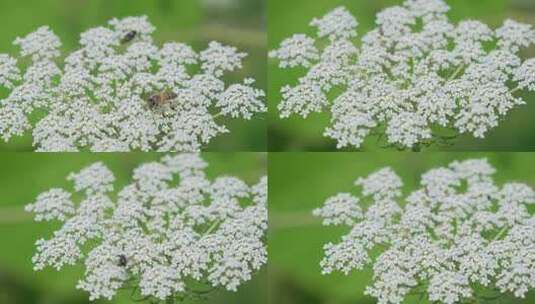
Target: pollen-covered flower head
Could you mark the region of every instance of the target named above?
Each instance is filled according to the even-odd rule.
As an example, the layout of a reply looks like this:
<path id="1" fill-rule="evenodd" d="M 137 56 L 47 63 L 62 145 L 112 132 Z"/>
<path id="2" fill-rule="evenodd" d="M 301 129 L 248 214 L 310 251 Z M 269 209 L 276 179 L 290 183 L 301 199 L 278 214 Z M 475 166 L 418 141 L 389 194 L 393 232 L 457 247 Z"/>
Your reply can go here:
<path id="1" fill-rule="evenodd" d="M 146 16 L 110 20 L 108 26 L 95 27 L 80 34 L 80 48 L 60 57 L 60 39 L 47 27 L 42 27 L 25 37 L 16 39 L 15 44 L 21 47 L 20 57 L 32 57 L 32 64 L 24 71 L 20 71 L 15 58 L 5 54 L 0 54 L 0 85 L 11 90 L 8 96 L 0 102 L 0 132 L 5 142 L 30 130 L 33 136 L 33 143 L 37 151 L 128 151 L 132 150 L 153 151 L 173 151 L 188 152 L 200 150 L 215 137 L 229 131 L 222 122 L 224 117 L 232 119 L 252 119 L 255 114 L 267 111 L 264 102 L 264 92 L 256 87 L 250 77 L 240 84 L 227 83 L 227 73 L 239 71 L 246 55 L 234 47 L 213 41 L 209 43 L 206 49 L 198 52 L 188 45 L 176 42 L 167 42 L 160 46 L 152 41 L 155 29 Z M 31 114 L 36 110 L 45 114 L 36 121 Z"/>
<path id="2" fill-rule="evenodd" d="M 77 288 L 87 291 L 91 301 L 101 298 L 112 299 L 120 288 L 132 288 L 134 294 L 156 301 L 162 301 L 195 295 L 208 287 L 221 288 L 234 291 L 243 283 L 249 280 L 267 261 L 265 238 L 267 227 L 267 178 L 263 177 L 256 185 L 248 185 L 237 177 L 221 176 L 211 180 L 203 173 L 208 164 L 198 155 L 192 154 L 165 155 L 161 160 L 144 164 L 134 170 L 131 183 L 114 193 L 114 175 L 103 163 L 98 162 L 68 176 L 68 180 L 74 183 L 73 191 L 57 188 L 52 189 L 39 195 L 35 202 L 26 206 L 26 211 L 35 213 L 36 221 L 60 220 L 64 224 L 48 239 L 39 239 L 33 260 L 35 271 L 50 266 L 59 270 L 66 265 L 85 264 L 85 276 L 77 283 Z"/>
<path id="3" fill-rule="evenodd" d="M 421 175 L 420 187 L 402 196 L 402 180 L 391 168 L 384 168 L 356 181 L 356 185 L 361 187 L 360 194 L 340 193 L 327 199 L 323 207 L 314 210 L 314 215 L 321 217 L 324 225 L 345 225 L 350 227 L 350 232 L 343 236 L 338 243 L 329 243 L 324 246 L 325 256 L 320 263 L 324 274 L 339 271 L 347 274 L 371 265 L 374 273 L 372 283 L 366 288 L 366 294 L 376 298 L 380 304 L 400 304 L 410 294 L 417 293 L 433 302 L 452 304 L 474 301 L 480 294 L 482 288 L 499 296 L 506 294 L 522 299 L 535 285 L 535 218 L 530 210 L 535 202 L 535 191 L 530 186 L 517 182 L 498 184 L 494 182 L 493 176 L 497 171 L 484 159 L 471 159 L 452 162 L 449 166 L 432 169 Z"/>
<path id="4" fill-rule="evenodd" d="M 469 133 L 481 139 L 515 107 L 525 103 L 517 94 L 520 89 L 534 90 L 531 59 L 524 60 L 519 57 L 519 51 L 535 43 L 535 27 L 507 19 L 496 31 L 479 20 L 462 20 L 455 24 L 449 21 L 447 14 L 450 8 L 444 0 L 406 0 L 400 5 L 387 8 L 377 14 L 376 27 L 357 40 L 357 21 L 345 7 L 337 7 L 322 17 L 313 19 L 310 25 L 317 28 L 316 38 L 298 33 L 282 41 L 279 48 L 270 52 L 270 57 L 278 60 L 280 68 L 304 67 L 307 71 L 293 86 L 285 85 L 281 88 L 282 98 L 278 106 L 281 118 L 296 114 L 305 118 L 313 112 L 327 112 L 331 114 L 331 122 L 323 134 L 335 140 L 338 148 L 351 147 L 360 148 L 369 134 L 376 135 L 389 146 L 400 149 L 415 148 L 443 142 L 462 133 Z M 437 133 L 436 129 L 449 129 L 446 134 Z"/>

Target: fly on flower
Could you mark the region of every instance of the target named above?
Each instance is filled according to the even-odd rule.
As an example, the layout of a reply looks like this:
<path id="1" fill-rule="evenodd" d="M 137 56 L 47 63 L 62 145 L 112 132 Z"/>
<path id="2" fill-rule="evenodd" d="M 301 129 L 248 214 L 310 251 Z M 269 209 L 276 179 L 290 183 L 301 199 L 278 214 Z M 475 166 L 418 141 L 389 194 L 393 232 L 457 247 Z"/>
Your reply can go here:
<path id="1" fill-rule="evenodd" d="M 126 44 L 132 41 L 137 35 L 137 31 L 133 30 L 124 35 L 124 36 L 121 41 L 121 44 Z"/>
<path id="2" fill-rule="evenodd" d="M 17 38 L 14 43 L 20 47 L 20 57 L 32 59 L 26 70 L 19 68 L 20 61 L 7 54 L 0 54 L 0 91 L 6 88 L 10 91 L 5 99 L 0 100 L 0 137 L 6 141 L 31 131 L 35 150 L 48 152 L 89 150 L 95 152 L 124 152 L 133 150 L 195 152 L 200 150 L 214 138 L 229 131 L 222 121 L 223 117 L 249 120 L 256 114 L 267 111 L 263 91 L 252 86 L 253 82 L 248 77 L 241 83 L 230 83 L 225 79 L 227 74 L 243 68 L 242 61 L 247 55 L 234 47 L 211 41 L 205 50 L 197 51 L 185 43 L 169 42 L 159 45 L 152 37 L 155 29 L 146 16 L 112 19 L 107 25 L 89 29 L 81 34 L 79 47 L 71 52 L 62 55 L 60 51 L 61 41 L 49 27 L 44 26 L 22 38 Z M 184 106 L 157 111 L 147 111 L 147 102 L 155 109 L 170 102 L 176 95 L 180 96 Z M 34 110 L 44 114 L 38 119 L 30 119 Z M 177 88 L 170 92 L 162 91 L 163 88 Z"/>
<path id="3" fill-rule="evenodd" d="M 151 303 L 176 303 L 174 299 L 189 298 L 199 294 L 199 286 L 203 286 L 210 292 L 217 288 L 236 292 L 243 283 L 252 279 L 255 274 L 267 261 L 267 251 L 265 239 L 267 227 L 267 177 L 262 177 L 258 183 L 250 185 L 236 177 L 222 176 L 211 179 L 205 174 L 206 162 L 197 154 L 179 154 L 166 156 L 160 160 L 141 165 L 133 171 L 131 183 L 114 194 L 114 174 L 102 163 L 97 163 L 67 177 L 74 183 L 73 189 L 76 195 L 65 189 L 54 188 L 38 196 L 35 202 L 27 206 L 26 210 L 34 213 L 37 221 L 60 221 L 64 224 L 49 239 L 41 239 L 36 242 L 36 252 L 32 260 L 36 271 L 50 266 L 58 270 L 68 265 L 85 265 L 85 270 L 76 287 L 88 292 L 90 301 L 104 298 L 112 300 L 120 289 L 131 289 L 134 296 L 146 299 Z"/>
<path id="4" fill-rule="evenodd" d="M 127 265 L 127 259 L 125 255 L 124 254 L 120 254 L 118 257 L 118 262 L 119 260 L 118 265 L 121 267 L 126 267 Z"/>
<path id="5" fill-rule="evenodd" d="M 163 91 L 156 94 L 152 95 L 148 98 L 148 101 L 150 108 L 154 109 L 166 105 L 170 104 L 173 100 L 177 98 L 177 94 L 171 91 Z"/>

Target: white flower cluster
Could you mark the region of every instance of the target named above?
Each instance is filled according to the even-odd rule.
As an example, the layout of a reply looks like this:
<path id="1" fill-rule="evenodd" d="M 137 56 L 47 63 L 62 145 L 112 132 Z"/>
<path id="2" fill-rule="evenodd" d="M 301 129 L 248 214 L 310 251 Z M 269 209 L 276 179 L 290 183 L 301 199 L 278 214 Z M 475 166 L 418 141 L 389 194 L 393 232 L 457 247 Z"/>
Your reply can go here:
<path id="1" fill-rule="evenodd" d="M 47 27 L 42 27 L 23 38 L 17 38 L 14 43 L 20 47 L 20 56 L 31 58 L 29 66 L 22 73 L 17 65 L 17 60 L 6 54 L 0 54 L 0 86 L 11 90 L 9 94 L 0 101 L 0 134 L 5 142 L 30 130 L 33 134 L 34 145 L 38 151 L 76 151 L 80 150 L 107 151 L 153 150 L 190 152 L 199 150 L 213 138 L 229 130 L 217 120 L 222 117 L 251 119 L 254 114 L 266 111 L 263 91 L 254 87 L 254 80 L 247 78 L 243 84 L 231 84 L 227 86 L 223 79 L 224 74 L 242 68 L 242 61 L 246 55 L 235 48 L 212 41 L 205 50 L 198 53 L 185 43 L 167 42 L 160 48 L 153 43 L 151 36 L 155 29 L 144 16 L 110 20 L 109 27 L 92 28 L 80 35 L 80 49 L 64 55 L 64 60 L 60 63 L 60 39 Z M 31 117 L 40 117 L 36 123 Z"/>
<path id="2" fill-rule="evenodd" d="M 65 223 L 50 239 L 37 240 L 37 251 L 33 258 L 34 268 L 39 271 L 49 265 L 59 270 L 66 265 L 73 265 L 85 260 L 85 277 L 79 281 L 77 287 L 88 292 L 91 300 L 114 297 L 119 288 L 133 288 L 140 296 L 157 301 L 169 301 L 178 297 L 193 296 L 201 284 L 235 291 L 241 283 L 250 280 L 254 272 L 260 269 L 267 261 L 265 238 L 267 226 L 267 178 L 263 177 L 257 185 L 250 186 L 236 177 L 222 176 L 209 181 L 203 172 L 207 165 L 198 154 L 180 154 L 164 157 L 161 161 L 143 164 L 133 172 L 133 182 L 114 195 L 113 191 L 114 175 L 103 163 L 96 163 L 67 178 L 74 183 L 74 193 L 61 189 L 52 189 L 38 196 L 35 202 L 26 206 L 27 211 L 35 213 L 35 220 L 59 220 Z"/>
<path id="3" fill-rule="evenodd" d="M 427 296 L 430 302 L 453 304 L 490 296 L 474 286 L 483 286 L 486 291 L 496 293 L 494 297 L 509 294 L 522 299 L 530 289 L 535 288 L 535 217 L 528 211 L 535 203 L 535 191 L 527 185 L 515 182 L 505 184 L 501 186 L 495 184 L 492 177 L 495 170 L 484 158 L 453 162 L 447 167 L 435 168 L 422 175 L 420 188 L 403 197 L 401 190 L 402 180 L 388 167 L 355 182 L 363 189 L 359 197 L 349 193 L 342 193 L 328 199 L 323 207 L 315 210 L 314 215 L 322 217 L 324 225 L 348 225 L 352 229 L 337 244 L 329 243 L 325 245 L 325 257 L 320 263 L 325 274 L 338 270 L 346 274 L 373 264 L 373 284 L 366 289 L 366 294 L 375 297 L 380 304 L 401 303 L 409 295 Z M 375 259 L 372 250 L 382 252 Z"/>
<path id="4" fill-rule="evenodd" d="M 284 86 L 281 91 L 283 99 L 278 106 L 282 119 L 294 114 L 306 117 L 313 112 L 331 111 L 331 125 L 326 128 L 324 135 L 337 141 L 337 147 L 361 147 L 365 139 L 371 132 L 384 134 L 389 145 L 404 149 L 446 140 L 444 136 L 432 131 L 442 127 L 454 130 L 456 134 L 469 133 L 478 138 L 483 138 L 488 130 L 498 125 L 500 119 L 516 106 L 525 102 L 514 93 L 523 89 L 535 91 L 535 62 L 533 58 L 523 61 L 518 56 L 519 49 L 535 43 L 535 29 L 530 25 L 508 20 L 498 29 L 492 31 L 486 24 L 473 20 L 467 20 L 454 24 L 450 23 L 446 14 L 449 8 L 443 0 L 406 0 L 402 5 L 388 8 L 379 13 L 376 20 L 377 27 L 364 35 L 359 43 L 355 42 L 357 21 L 344 7 L 338 7 L 324 17 L 312 21 L 310 25 L 317 28 L 317 39 L 303 34 L 296 34 L 282 42 L 279 49 L 270 52 L 270 57 L 278 59 L 280 68 L 305 67 L 308 71 L 295 86 Z"/>

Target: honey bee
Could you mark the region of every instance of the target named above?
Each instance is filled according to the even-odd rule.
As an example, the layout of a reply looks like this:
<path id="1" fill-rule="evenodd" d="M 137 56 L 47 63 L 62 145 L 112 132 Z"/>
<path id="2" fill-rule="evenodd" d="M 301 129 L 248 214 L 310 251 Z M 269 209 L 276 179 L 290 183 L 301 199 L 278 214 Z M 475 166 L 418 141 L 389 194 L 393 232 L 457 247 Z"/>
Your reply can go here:
<path id="1" fill-rule="evenodd" d="M 134 30 L 129 32 L 122 38 L 121 43 L 121 44 L 125 44 L 131 42 L 137 35 L 137 31 Z"/>
<path id="2" fill-rule="evenodd" d="M 148 102 L 150 107 L 153 108 L 160 107 L 168 103 L 176 98 L 177 98 L 177 94 L 174 93 L 169 91 L 164 91 L 153 95 L 148 98 Z"/>
<path id="3" fill-rule="evenodd" d="M 125 267 L 127 264 L 127 259 L 125 255 L 121 254 L 119 256 L 119 261 L 118 266 L 123 267 Z"/>

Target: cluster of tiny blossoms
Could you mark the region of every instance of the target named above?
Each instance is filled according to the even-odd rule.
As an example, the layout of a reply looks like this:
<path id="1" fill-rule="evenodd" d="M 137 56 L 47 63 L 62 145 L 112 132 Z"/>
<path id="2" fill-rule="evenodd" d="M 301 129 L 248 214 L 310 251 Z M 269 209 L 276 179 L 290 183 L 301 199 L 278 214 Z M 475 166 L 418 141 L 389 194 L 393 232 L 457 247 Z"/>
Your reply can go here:
<path id="1" fill-rule="evenodd" d="M 407 0 L 400 6 L 390 7 L 378 13 L 376 20 L 377 27 L 363 36 L 358 43 L 354 42 L 358 23 L 352 14 L 343 7 L 338 7 L 321 18 L 315 19 L 309 24 L 317 28 L 317 38 L 310 37 L 305 34 L 296 34 L 282 42 L 279 49 L 270 52 L 270 57 L 278 59 L 280 68 L 304 67 L 308 72 L 294 85 L 281 88 L 282 100 L 278 106 L 282 118 L 295 114 L 306 117 L 313 112 L 331 111 L 331 125 L 326 128 L 324 135 L 337 141 L 337 148 L 350 147 L 360 148 L 369 133 L 385 135 L 388 144 L 400 148 L 413 148 L 423 144 L 430 144 L 446 137 L 436 133 L 436 129 L 452 129 L 456 134 L 469 133 L 482 139 L 488 130 L 498 125 L 500 119 L 516 106 L 525 102 L 514 94 L 523 89 L 535 91 L 535 58 L 523 61 L 517 56 L 520 49 L 535 43 L 535 29 L 530 25 L 507 19 L 499 29 L 492 30 L 485 23 L 469 19 L 455 24 L 450 23 L 446 14 L 450 9 L 443 0 Z"/>
<path id="2" fill-rule="evenodd" d="M 106 166 L 99 162 L 67 177 L 74 185 L 74 193 L 58 188 L 52 189 L 39 195 L 35 202 L 26 206 L 26 210 L 35 213 L 35 221 L 59 220 L 65 224 L 49 239 L 41 239 L 36 242 L 37 251 L 33 258 L 35 271 L 50 266 L 58 270 L 67 265 L 73 265 L 85 261 L 85 277 L 79 281 L 77 288 L 87 291 L 91 300 L 102 298 L 112 299 L 120 288 L 131 288 L 144 298 L 171 303 L 173 299 L 199 294 L 199 283 L 211 288 L 222 287 L 234 291 L 267 261 L 265 234 L 267 227 L 267 178 L 263 177 L 257 185 L 249 186 L 237 177 L 221 176 L 211 181 L 205 176 L 204 169 L 207 165 L 201 157 L 192 153 L 164 157 L 161 161 L 143 164 L 133 171 L 133 183 L 126 186 L 115 196 L 113 192 L 114 175 Z M 198 290 L 190 286 L 194 280 Z"/>
<path id="3" fill-rule="evenodd" d="M 522 299 L 530 289 L 535 288 L 535 218 L 528 210 L 535 202 L 535 191 L 527 185 L 514 182 L 498 186 L 493 182 L 492 174 L 496 171 L 484 158 L 453 162 L 447 167 L 435 168 L 422 175 L 420 188 L 403 197 L 401 192 L 402 180 L 389 168 L 384 168 L 364 178 L 360 178 L 354 183 L 363 189 L 358 197 L 348 193 L 341 193 L 328 199 L 323 207 L 315 210 L 314 214 L 323 218 L 324 225 L 348 225 L 352 230 L 337 243 L 325 244 L 325 257 L 320 263 L 325 274 L 338 270 L 346 274 L 356 269 L 363 269 L 366 265 L 373 264 L 373 284 L 367 287 L 366 294 L 376 298 L 380 304 L 401 303 L 409 295 L 427 296 L 430 302 L 448 304 L 470 302 L 477 298 L 502 296 L 507 293 Z M 377 258 L 371 250 L 382 252 Z"/>
<path id="4" fill-rule="evenodd" d="M 61 41 L 48 27 L 44 26 L 22 38 L 17 38 L 14 43 L 20 47 L 21 62 L 29 61 L 29 65 L 22 72 L 15 58 L 5 54 L 0 54 L 0 88 L 6 88 L 11 91 L 0 103 L 0 136 L 6 141 L 31 129 L 33 136 L 33 143 L 38 151 L 76 151 L 82 149 L 94 151 L 110 151 L 149 150 L 189 152 L 198 150 L 216 136 L 229 131 L 226 127 L 215 120 L 222 117 L 249 119 L 256 113 L 267 111 L 264 102 L 264 92 L 253 86 L 254 80 L 248 77 L 241 83 L 227 85 L 222 79 L 225 73 L 242 69 L 242 61 L 246 55 L 235 48 L 211 41 L 206 49 L 198 53 L 184 43 L 169 42 L 158 48 L 153 42 L 151 36 L 155 29 L 144 16 L 110 20 L 109 27 L 95 27 L 81 34 L 79 49 L 62 57 L 60 51 Z M 173 96 L 173 100 L 156 107 L 150 107 L 148 98 L 162 93 Z M 29 117 L 33 112 L 38 113 L 39 120 L 35 122 Z"/>

